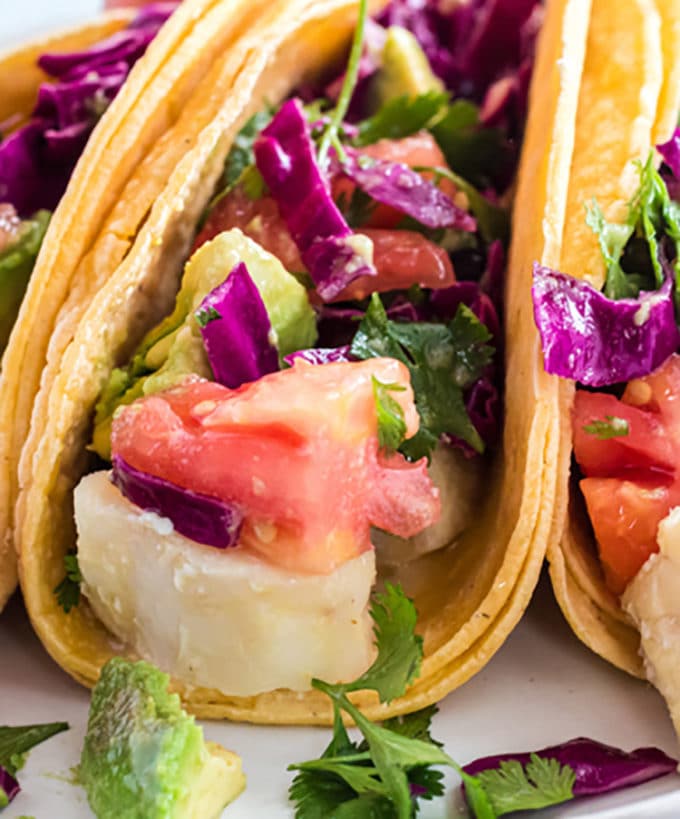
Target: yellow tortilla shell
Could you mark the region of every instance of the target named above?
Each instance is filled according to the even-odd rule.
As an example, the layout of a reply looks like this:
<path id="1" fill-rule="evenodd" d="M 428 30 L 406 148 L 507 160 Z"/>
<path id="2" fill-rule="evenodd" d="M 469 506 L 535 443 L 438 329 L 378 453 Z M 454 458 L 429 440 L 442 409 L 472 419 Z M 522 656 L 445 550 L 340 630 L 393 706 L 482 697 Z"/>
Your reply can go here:
<path id="1" fill-rule="evenodd" d="M 0 611 L 16 585 L 13 514 L 20 482 L 19 457 L 23 447 L 25 461 L 31 459 L 42 422 L 46 422 L 46 395 L 78 322 L 94 295 L 126 256 L 137 233 L 178 162 L 192 148 L 202 128 L 209 123 L 216 103 L 228 94 L 251 45 L 235 48 L 244 34 L 250 30 L 255 20 L 274 14 L 279 3 L 266 0 L 196 0 L 189 8 L 183 3 L 159 33 L 92 134 L 63 197 L 53 217 L 3 359 L 0 377 L 0 567 Z M 35 404 L 35 420 L 28 440 L 31 411 Z M 231 56 L 227 61 L 220 58 L 225 52 Z"/>
<path id="2" fill-rule="evenodd" d="M 537 334 L 533 327 L 529 292 L 533 260 L 559 264 L 579 86 L 591 0 L 550 0 L 540 41 L 515 207 L 515 232 L 510 257 L 507 303 L 506 412 L 503 445 L 491 467 L 488 495 L 460 542 L 421 561 L 402 578 L 419 611 L 419 630 L 425 638 L 425 658 L 421 677 L 405 696 L 385 706 L 369 693 L 357 694 L 357 702 L 374 718 L 412 711 L 438 700 L 478 671 L 500 646 L 526 609 L 543 561 L 554 502 L 558 427 L 552 408 L 558 385 L 542 371 Z M 161 313 L 169 310 L 197 220 L 210 195 L 237 129 L 266 100 L 280 99 L 306 77 L 317 73 L 346 47 L 357 10 L 354 0 L 300 0 L 286 4 L 268 26 L 259 26 L 252 49 L 227 98 L 216 104 L 212 122 L 201 132 L 194 147 L 178 163 L 135 238 L 133 248 L 87 306 L 54 372 L 43 384 L 44 401 L 35 405 L 30 439 L 36 443 L 22 457 L 22 489 L 16 514 L 21 583 L 31 621 L 50 654 L 77 680 L 92 686 L 102 665 L 116 650 L 115 643 L 84 602 L 67 616 L 58 605 L 52 590 L 63 575 L 63 556 L 75 543 L 71 492 L 86 468 L 93 405 L 110 372 Z M 184 689 L 176 683 L 189 708 L 200 716 L 270 723 L 325 723 L 331 720 L 330 702 L 316 691 L 304 695 L 282 690 L 252 697 L 228 697 L 210 689 Z"/>
<path id="3" fill-rule="evenodd" d="M 638 0 L 617 6 L 616 15 L 607 0 L 594 0 L 576 129 L 576 139 L 569 193 L 567 221 L 562 270 L 576 277 L 586 277 L 599 288 L 604 283 L 604 270 L 596 237 L 585 224 L 585 205 L 595 197 L 609 219 L 625 219 L 627 201 L 635 194 L 640 180 L 633 161 L 645 161 L 654 145 L 671 138 L 680 105 L 680 57 L 676 48 L 680 21 L 680 4 L 675 0 Z M 590 648 L 617 667 L 635 676 L 644 677 L 637 630 L 621 609 L 617 598 L 606 588 L 590 524 L 575 480 L 570 480 L 572 440 L 570 415 L 574 392 L 573 382 L 560 381 L 560 404 L 557 410 L 561 425 L 555 519 L 548 552 L 552 582 L 558 602 L 577 636 Z"/>

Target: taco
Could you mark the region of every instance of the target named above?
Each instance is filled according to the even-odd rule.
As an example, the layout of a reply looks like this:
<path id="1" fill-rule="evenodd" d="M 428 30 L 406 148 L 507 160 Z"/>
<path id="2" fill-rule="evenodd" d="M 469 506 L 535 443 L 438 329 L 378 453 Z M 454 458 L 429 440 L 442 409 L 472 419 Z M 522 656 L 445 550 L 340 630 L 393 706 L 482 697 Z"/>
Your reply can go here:
<path id="1" fill-rule="evenodd" d="M 36 414 L 44 413 L 46 390 L 39 391 L 40 383 L 51 383 L 78 321 L 93 296 L 127 254 L 138 231 L 181 155 L 191 148 L 211 115 L 212 95 L 226 95 L 255 42 L 242 37 L 254 21 L 275 13 L 277 4 L 239 0 L 228 3 L 205 0 L 189 12 L 173 3 L 150 4 L 138 14 L 156 29 L 172 10 L 177 9 L 149 48 L 148 59 L 142 59 L 97 124 L 70 179 L 70 183 L 50 221 L 49 235 L 35 264 L 21 310 L 21 319 L 15 326 L 4 355 L 0 377 L 0 557 L 0 608 L 16 586 L 13 531 L 13 513 L 20 481 L 18 470 L 20 451 L 29 432 L 31 409 L 37 399 Z M 30 165 L 27 174 L 34 195 L 41 196 L 44 172 L 29 155 Z M 133 44 L 147 28 L 117 34 L 109 46 L 114 57 L 120 47 L 125 54 L 127 36 Z M 13 160 L 7 163 L 8 186 L 21 189 Z M 22 149 L 21 129 L 9 135 L 0 152 L 18 141 Z M 53 65 L 67 69 L 70 60 L 57 58 Z M 39 128 L 42 118 L 28 123 L 27 128 Z M 217 56 L 226 53 L 230 56 L 215 66 Z M 101 113 L 104 95 L 94 107 Z M 81 54 L 87 67 L 88 51 Z M 120 69 L 118 58 L 111 70 Z M 45 215 L 37 225 L 44 227 Z"/>
<path id="2" fill-rule="evenodd" d="M 130 70 L 176 5 L 159 3 L 136 15 L 131 9 L 110 12 L 91 23 L 39 39 L 0 55 L 0 351 L 4 350 L 49 223 L 51 213 L 64 193 L 69 179 L 92 130 L 123 84 Z M 16 584 L 13 550 L 9 541 L 0 550 L 0 609 Z"/>
<path id="3" fill-rule="evenodd" d="M 543 561 L 554 498 L 557 424 L 548 411 L 558 386 L 542 372 L 529 297 L 531 261 L 559 265 L 577 100 L 589 12 L 589 2 L 497 3 L 448 10 L 394 2 L 365 27 L 354 1 L 285 2 L 252 33 L 257 44 L 225 98 L 213 98 L 213 117 L 175 166 L 126 257 L 89 302 L 33 413 L 22 461 L 16 532 L 22 588 L 30 618 L 49 653 L 76 679 L 90 686 L 112 653 L 147 655 L 170 672 L 187 705 L 200 716 L 276 723 L 319 723 L 333 718 L 325 697 L 309 690 L 311 677 L 350 678 L 369 664 L 373 648 L 367 606 L 376 573 L 401 581 L 416 602 L 426 652 L 421 675 L 405 696 L 385 706 L 363 692 L 356 699 L 373 718 L 411 711 L 437 700 L 478 671 L 498 649 L 528 604 Z M 523 131 L 523 151 L 516 183 L 514 232 L 503 286 L 504 202 L 514 185 L 516 145 Z M 543 16 L 526 119 L 532 44 Z M 502 422 L 495 396 L 503 391 Z"/>
<path id="4" fill-rule="evenodd" d="M 677 273 L 680 268 L 679 135 L 675 128 L 680 108 L 680 64 L 674 42 L 680 30 L 680 3 L 635 1 L 613 15 L 606 2 L 594 0 L 578 112 L 561 272 L 536 266 L 533 290 L 536 320 L 541 334 L 546 370 L 562 377 L 560 405 L 561 438 L 555 523 L 548 553 L 551 575 L 558 602 L 578 637 L 600 655 L 628 673 L 651 680 L 666 698 L 679 731 L 677 666 L 680 649 L 676 629 L 677 573 L 672 550 L 678 507 L 676 441 L 673 408 L 680 391 Z"/>

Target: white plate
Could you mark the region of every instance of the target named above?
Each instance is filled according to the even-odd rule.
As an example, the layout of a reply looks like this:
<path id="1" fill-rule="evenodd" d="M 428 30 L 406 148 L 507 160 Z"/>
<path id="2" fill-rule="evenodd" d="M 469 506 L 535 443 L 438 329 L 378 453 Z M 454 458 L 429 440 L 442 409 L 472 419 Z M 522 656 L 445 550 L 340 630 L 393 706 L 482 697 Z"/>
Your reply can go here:
<path id="1" fill-rule="evenodd" d="M 484 671 L 441 703 L 433 734 L 445 743 L 448 753 L 462 763 L 490 753 L 539 749 L 577 736 L 588 736 L 627 749 L 652 744 L 677 757 L 679 749 L 661 697 L 648 685 L 621 674 L 587 651 L 574 637 L 559 614 L 545 578 L 525 619 Z M 2 815 L 2 819 L 28 815 L 40 819 L 84 819 L 91 816 L 83 791 L 72 783 L 72 768 L 78 762 L 87 716 L 89 696 L 50 660 L 31 631 L 18 599 L 0 620 L 0 725 L 68 720 L 72 728 L 34 750 L 19 777 L 23 791 Z M 245 793 L 224 812 L 225 819 L 277 818 L 293 816 L 286 795 L 291 776 L 285 769 L 288 764 L 318 756 L 330 737 L 327 729 L 271 728 L 223 723 L 204 723 L 207 737 L 237 751 L 242 756 L 249 783 Z M 600 819 L 675 818 L 680 815 L 680 777 L 675 775 L 609 796 L 579 801 L 539 814 L 544 818 L 590 816 Z M 20 0 L 0 0 L 0 48 L 15 43 L 18 38 L 72 23 L 96 13 L 97 0 Z M 447 776 L 447 796 L 422 807 L 421 819 L 449 818 L 461 815 L 454 774 Z"/>

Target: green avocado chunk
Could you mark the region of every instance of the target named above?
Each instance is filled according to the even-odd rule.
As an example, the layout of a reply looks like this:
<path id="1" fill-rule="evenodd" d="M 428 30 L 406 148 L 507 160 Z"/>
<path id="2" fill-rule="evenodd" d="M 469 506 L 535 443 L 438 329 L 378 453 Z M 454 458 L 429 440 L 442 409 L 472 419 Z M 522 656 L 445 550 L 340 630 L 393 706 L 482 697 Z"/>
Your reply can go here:
<path id="1" fill-rule="evenodd" d="M 412 97 L 432 91 L 442 93 L 445 89 L 443 82 L 433 73 L 428 59 L 414 35 L 408 30 L 398 26 L 393 26 L 388 29 L 385 44 L 383 48 L 381 66 L 371 82 L 369 94 L 372 109 L 378 109 L 391 100 L 405 96 Z"/>
<path id="2" fill-rule="evenodd" d="M 207 294 L 224 281 L 239 262 L 244 262 L 260 293 L 270 319 L 275 343 L 281 359 L 290 353 L 313 345 L 317 335 L 315 315 L 303 286 L 283 266 L 279 260 L 237 229 L 224 232 L 200 247 L 187 262 L 173 312 L 147 334 L 127 368 L 115 369 L 102 392 L 96 410 L 92 447 L 102 458 L 110 459 L 110 433 L 113 414 L 118 406 L 132 403 L 137 398 L 155 393 L 175 385 L 193 374 L 212 380 L 213 376 L 204 348 L 199 325 L 194 314 Z"/>
<path id="3" fill-rule="evenodd" d="M 17 316 L 22 299 L 48 226 L 51 214 L 47 211 L 39 211 L 30 219 L 24 220 L 19 238 L 0 253 L 0 352 L 4 349 Z"/>
<path id="4" fill-rule="evenodd" d="M 227 804 L 237 797 L 246 785 L 239 757 L 214 744 L 204 742 L 202 729 L 182 708 L 178 695 L 168 692 L 169 677 L 145 661 L 134 662 L 115 657 L 105 665 L 92 694 L 88 723 L 78 774 L 79 780 L 85 788 L 91 808 L 99 819 L 215 819 Z"/>

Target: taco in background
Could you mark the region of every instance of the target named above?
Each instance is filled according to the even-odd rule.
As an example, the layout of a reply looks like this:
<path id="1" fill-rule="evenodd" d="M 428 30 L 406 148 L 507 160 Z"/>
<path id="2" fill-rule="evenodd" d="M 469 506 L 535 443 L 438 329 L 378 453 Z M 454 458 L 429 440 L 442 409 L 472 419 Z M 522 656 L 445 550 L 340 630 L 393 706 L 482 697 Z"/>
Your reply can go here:
<path id="1" fill-rule="evenodd" d="M 533 259 L 558 266 L 589 2 L 548 2 L 539 39 L 527 123 L 518 118 L 529 76 L 525 47 L 543 9 L 533 3 L 493 5 L 517 12 L 514 29 L 486 6 L 473 16 L 395 3 L 378 15 L 363 41 L 356 34 L 347 71 L 326 85 L 356 26 L 357 4 L 346 0 L 281 5 L 253 34 L 258 45 L 193 147 L 181 158 L 122 262 L 86 308 L 52 379 L 44 379 L 44 413 L 37 402 L 22 465 L 23 488 L 16 511 L 21 581 L 29 616 L 48 651 L 76 679 L 91 686 L 107 658 L 120 649 L 150 657 L 170 672 L 189 707 L 200 715 L 262 722 L 317 723 L 333 718 L 325 697 L 308 690 L 313 675 L 348 679 L 370 663 L 372 642 L 366 609 L 378 562 L 415 597 L 426 651 L 422 675 L 406 695 L 387 706 L 360 692 L 357 701 L 374 718 L 415 710 L 439 699 L 480 669 L 507 637 L 529 602 L 544 556 L 553 502 L 557 442 L 555 419 L 546 411 L 558 388 L 541 370 L 528 296 Z M 524 133 L 506 285 L 500 279 L 505 222 L 502 202 L 515 175 L 510 138 Z M 495 443 L 494 391 L 505 358 L 503 429 Z M 479 123 L 480 111 L 459 89 L 472 88 L 492 129 Z M 506 290 L 504 333 L 497 324 L 498 294 Z M 88 445 L 113 468 L 88 458 Z M 483 55 L 500 55 L 494 74 Z M 454 52 L 441 32 L 446 32 L 462 45 Z"/>
<path id="2" fill-rule="evenodd" d="M 13 513 L 20 482 L 19 455 L 29 432 L 31 409 L 36 401 L 36 416 L 46 417 L 46 390 L 40 391 L 41 380 L 48 386 L 58 370 L 63 352 L 71 340 L 78 321 L 93 296 L 127 254 L 138 231 L 180 157 L 192 146 L 211 116 L 214 94 L 218 99 L 227 94 L 256 43 L 242 37 L 255 21 L 276 13 L 277 3 L 204 0 L 187 13 L 180 5 L 148 48 L 148 57 L 138 61 L 128 79 L 97 124 L 51 220 L 49 234 L 37 259 L 20 313 L 3 358 L 0 380 L 0 564 L 4 566 L 0 579 L 0 607 L 16 586 L 13 534 Z M 175 5 L 153 4 L 138 12 L 142 19 L 160 19 Z M 217 56 L 230 55 L 216 64 Z"/>
<path id="3" fill-rule="evenodd" d="M 680 642 L 677 632 L 678 570 L 676 562 L 678 490 L 676 404 L 680 399 L 680 373 L 677 282 L 680 268 L 679 131 L 674 131 L 680 109 L 680 60 L 675 46 L 680 28 L 680 2 L 630 2 L 613 17 L 608 3 L 594 0 L 578 114 L 561 272 L 537 267 L 533 288 L 536 319 L 542 338 L 546 369 L 562 377 L 560 411 L 561 433 L 556 521 L 548 555 L 555 594 L 575 633 L 593 650 L 623 670 L 652 681 L 667 699 L 676 728 L 680 731 L 680 690 L 677 676 Z M 570 480 L 572 451 L 575 461 Z"/>

